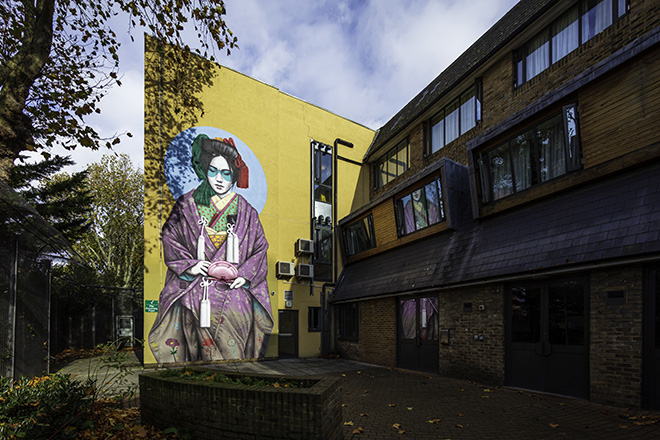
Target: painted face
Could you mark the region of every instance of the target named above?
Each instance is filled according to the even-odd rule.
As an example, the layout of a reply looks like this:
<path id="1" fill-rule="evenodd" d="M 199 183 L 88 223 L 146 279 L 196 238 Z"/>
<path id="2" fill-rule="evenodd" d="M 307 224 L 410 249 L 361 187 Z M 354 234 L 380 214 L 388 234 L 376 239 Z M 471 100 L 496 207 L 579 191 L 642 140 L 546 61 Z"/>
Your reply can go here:
<path id="1" fill-rule="evenodd" d="M 222 197 L 230 191 L 233 185 L 232 179 L 233 177 L 227 160 L 222 156 L 217 156 L 210 162 L 207 173 L 207 179 L 210 186 L 218 196 Z"/>
<path id="2" fill-rule="evenodd" d="M 412 196 L 415 201 L 419 201 L 421 197 L 421 188 L 414 191 L 413 190 Z"/>

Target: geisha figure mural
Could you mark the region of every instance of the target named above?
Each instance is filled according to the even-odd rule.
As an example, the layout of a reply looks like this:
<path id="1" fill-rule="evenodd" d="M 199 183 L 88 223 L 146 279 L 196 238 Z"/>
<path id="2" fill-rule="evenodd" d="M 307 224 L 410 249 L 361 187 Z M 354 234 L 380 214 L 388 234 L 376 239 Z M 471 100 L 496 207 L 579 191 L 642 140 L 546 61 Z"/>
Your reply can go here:
<path id="1" fill-rule="evenodd" d="M 250 169 L 239 152 L 233 137 L 211 137 L 199 129 L 191 129 L 186 136 L 178 136 L 176 158 L 191 157 L 187 165 L 179 164 L 179 168 L 190 167 L 197 179 L 190 178 L 197 186 L 179 196 L 162 230 L 162 244 L 164 260 L 167 270 L 164 287 L 160 293 L 158 313 L 149 335 L 149 344 L 157 362 L 169 362 L 253 358 L 265 356 L 273 321 L 267 283 L 267 251 L 268 247 L 257 209 L 237 192 L 250 188 Z M 175 198 L 183 186 L 168 181 Z M 179 171 L 168 176 L 176 175 L 183 179 L 187 173 Z"/>

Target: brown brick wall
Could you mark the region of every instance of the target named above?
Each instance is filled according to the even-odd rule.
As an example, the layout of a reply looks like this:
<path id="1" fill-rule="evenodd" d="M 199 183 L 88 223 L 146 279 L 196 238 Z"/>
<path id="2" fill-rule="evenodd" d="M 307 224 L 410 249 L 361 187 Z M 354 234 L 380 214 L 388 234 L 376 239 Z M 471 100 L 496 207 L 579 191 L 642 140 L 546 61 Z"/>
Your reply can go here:
<path id="1" fill-rule="evenodd" d="M 591 272 L 590 353 L 591 401 L 622 406 L 641 407 L 642 356 L 642 289 L 643 271 L 640 266 Z M 606 291 L 623 290 L 626 296 L 626 305 L 606 305 Z"/>
<path id="2" fill-rule="evenodd" d="M 340 439 L 342 434 L 341 427 L 341 379 L 328 377 L 318 381 L 310 388 L 272 388 L 213 383 L 207 384 L 201 381 L 159 377 L 160 372 L 140 375 L 140 405 L 142 421 L 161 428 L 176 427 L 180 432 L 192 434 L 196 439 L 282 439 Z M 304 378 L 290 378 L 308 381 Z"/>
<path id="3" fill-rule="evenodd" d="M 542 97 L 548 92 L 556 89 L 588 68 L 598 63 L 641 36 L 660 25 L 660 9 L 658 2 L 645 0 L 631 0 L 631 9 L 630 13 L 596 36 L 531 80 L 516 89 L 513 86 L 513 62 L 512 53 L 506 54 L 484 75 L 484 103 L 483 108 L 484 128 L 489 129 Z"/>
<path id="4" fill-rule="evenodd" d="M 347 341 L 338 339 L 336 345 L 337 352 L 342 357 L 380 365 L 391 366 L 396 366 L 396 305 L 394 297 L 375 300 L 359 302 L 359 318 L 358 341 Z"/>
<path id="5" fill-rule="evenodd" d="M 459 289 L 441 293 L 439 297 L 440 328 L 450 328 L 449 345 L 440 344 L 439 361 L 439 371 L 441 375 L 484 382 L 488 384 L 497 385 L 504 384 L 504 340 L 503 291 L 496 284 L 487 286 Z M 472 302 L 472 313 L 463 313 L 463 305 L 467 302 Z M 483 340 L 475 340 L 475 336 L 483 336 Z M 484 310 L 479 310 L 480 305 L 484 305 Z"/>

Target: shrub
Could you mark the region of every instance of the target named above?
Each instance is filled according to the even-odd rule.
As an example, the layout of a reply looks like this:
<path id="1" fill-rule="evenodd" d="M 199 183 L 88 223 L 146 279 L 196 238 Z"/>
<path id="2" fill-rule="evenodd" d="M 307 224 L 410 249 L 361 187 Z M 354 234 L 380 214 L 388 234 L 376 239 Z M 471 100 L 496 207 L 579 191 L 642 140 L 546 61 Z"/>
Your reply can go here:
<path id="1" fill-rule="evenodd" d="M 68 375 L 55 375 L 14 380 L 0 377 L 0 438 L 51 439 L 60 439 L 75 438 L 78 430 L 85 425 L 92 403 L 89 397 L 93 392 L 93 383 L 90 381 L 83 383 L 71 381 Z"/>

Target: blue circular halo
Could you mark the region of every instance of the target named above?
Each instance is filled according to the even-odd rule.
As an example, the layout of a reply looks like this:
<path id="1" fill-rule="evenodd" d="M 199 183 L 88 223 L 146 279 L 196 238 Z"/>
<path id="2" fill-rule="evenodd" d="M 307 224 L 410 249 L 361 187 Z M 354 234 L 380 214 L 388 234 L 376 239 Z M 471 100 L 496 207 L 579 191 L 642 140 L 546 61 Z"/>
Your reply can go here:
<path id="1" fill-rule="evenodd" d="M 175 200 L 197 187 L 201 181 L 194 172 L 191 162 L 191 145 L 197 135 L 204 134 L 211 138 L 232 138 L 242 158 L 249 170 L 249 188 L 245 189 L 234 187 L 234 191 L 243 196 L 260 214 L 265 205 L 268 191 L 266 177 L 262 166 L 254 153 L 241 139 L 229 132 L 218 128 L 202 126 L 204 127 L 193 127 L 183 131 L 176 136 L 168 146 L 164 160 L 164 170 L 166 182 Z"/>

